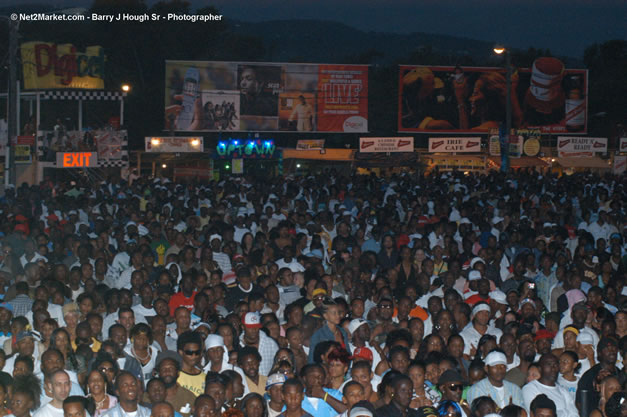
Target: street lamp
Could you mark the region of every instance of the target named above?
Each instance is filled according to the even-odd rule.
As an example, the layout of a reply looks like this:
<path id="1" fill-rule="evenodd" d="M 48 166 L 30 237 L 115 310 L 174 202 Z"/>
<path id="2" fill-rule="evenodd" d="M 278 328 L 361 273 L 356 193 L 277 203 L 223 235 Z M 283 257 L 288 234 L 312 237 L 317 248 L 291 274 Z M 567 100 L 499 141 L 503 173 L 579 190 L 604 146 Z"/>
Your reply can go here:
<path id="1" fill-rule="evenodd" d="M 493 49 L 494 53 L 498 55 L 505 55 L 506 77 L 506 109 L 505 132 L 503 132 L 501 128 L 499 133 L 501 144 L 501 172 L 507 172 L 509 168 L 509 141 L 511 129 L 512 110 L 511 105 L 511 74 L 512 70 L 511 65 L 511 55 L 509 50 L 502 45 L 495 45 Z"/>

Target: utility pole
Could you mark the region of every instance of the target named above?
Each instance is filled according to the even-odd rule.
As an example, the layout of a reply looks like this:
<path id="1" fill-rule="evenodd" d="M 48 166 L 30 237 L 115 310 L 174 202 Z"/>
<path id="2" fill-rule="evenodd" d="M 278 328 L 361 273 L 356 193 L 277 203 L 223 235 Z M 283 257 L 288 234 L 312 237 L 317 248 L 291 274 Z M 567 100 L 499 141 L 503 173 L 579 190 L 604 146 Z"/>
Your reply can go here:
<path id="1" fill-rule="evenodd" d="M 18 42 L 18 20 L 10 20 L 9 25 L 9 64 L 8 97 L 8 133 L 5 163 L 5 190 L 7 185 L 15 183 L 16 179 L 15 177 L 13 144 L 12 141 L 17 137 L 17 107 L 19 103 L 19 99 L 17 91 L 17 68 L 18 64 L 17 60 Z"/>

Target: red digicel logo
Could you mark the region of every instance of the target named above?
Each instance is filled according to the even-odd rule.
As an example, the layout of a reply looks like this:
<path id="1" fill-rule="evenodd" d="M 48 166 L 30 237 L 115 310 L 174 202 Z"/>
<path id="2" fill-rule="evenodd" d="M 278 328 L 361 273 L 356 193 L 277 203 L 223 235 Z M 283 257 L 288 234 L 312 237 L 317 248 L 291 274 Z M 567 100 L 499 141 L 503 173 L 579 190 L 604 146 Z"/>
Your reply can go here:
<path id="1" fill-rule="evenodd" d="M 369 142 L 363 141 L 361 147 L 361 149 L 365 149 L 374 145 L 374 141 Z"/>
<path id="2" fill-rule="evenodd" d="M 594 148 L 604 148 L 605 146 L 605 144 L 601 142 L 597 141 L 595 141 L 593 145 Z"/>
<path id="3" fill-rule="evenodd" d="M 563 140 L 559 141 L 558 147 L 560 148 L 564 147 L 570 143 L 570 140 L 566 139 L 568 140 Z"/>
<path id="4" fill-rule="evenodd" d="M 444 144 L 444 141 L 439 141 L 437 142 L 433 142 L 432 147 L 432 149 L 436 149 Z"/>
<path id="5" fill-rule="evenodd" d="M 405 146 L 409 145 L 411 142 L 408 140 L 399 140 L 397 145 L 399 148 Z"/>
<path id="6" fill-rule="evenodd" d="M 467 150 L 469 148 L 471 148 L 479 145 L 479 142 L 475 141 L 468 141 L 466 145 Z"/>

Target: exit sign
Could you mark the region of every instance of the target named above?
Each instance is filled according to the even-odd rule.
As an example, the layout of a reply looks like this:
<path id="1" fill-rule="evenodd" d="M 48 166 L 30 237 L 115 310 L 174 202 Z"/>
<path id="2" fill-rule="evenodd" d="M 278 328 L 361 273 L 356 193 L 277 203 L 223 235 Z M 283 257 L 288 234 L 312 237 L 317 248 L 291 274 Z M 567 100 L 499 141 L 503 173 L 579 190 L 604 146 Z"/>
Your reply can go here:
<path id="1" fill-rule="evenodd" d="M 68 168 L 83 168 L 98 167 L 98 160 L 96 152 L 56 152 L 57 163 L 57 167 Z"/>

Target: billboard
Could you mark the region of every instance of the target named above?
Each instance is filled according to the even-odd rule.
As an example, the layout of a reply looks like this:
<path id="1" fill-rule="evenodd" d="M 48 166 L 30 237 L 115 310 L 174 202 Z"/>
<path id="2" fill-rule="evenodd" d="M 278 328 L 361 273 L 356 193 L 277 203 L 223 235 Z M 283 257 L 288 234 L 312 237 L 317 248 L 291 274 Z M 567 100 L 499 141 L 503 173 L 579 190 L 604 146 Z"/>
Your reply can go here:
<path id="1" fill-rule="evenodd" d="M 194 153 L 203 152 L 204 148 L 204 141 L 202 137 L 145 137 L 145 152 L 170 153 Z"/>
<path id="2" fill-rule="evenodd" d="M 165 78 L 165 128 L 174 131 L 283 131 L 306 132 L 368 132 L 368 66 L 357 65 L 263 63 L 193 61 L 166 61 Z"/>
<path id="3" fill-rule="evenodd" d="M 429 139 L 429 145 L 428 152 L 433 153 L 437 152 L 440 153 L 476 153 L 481 152 L 481 139 L 478 137 L 471 137 L 445 138 L 433 137 Z"/>
<path id="4" fill-rule="evenodd" d="M 505 120 L 507 90 L 506 85 L 506 72 L 504 68 L 436 66 L 399 66 L 398 127 L 399 132 L 448 133 L 487 133 Z M 558 58 L 544 57 L 535 60 L 532 68 L 514 68 L 512 78 L 512 128 L 540 129 L 543 134 L 582 134 L 587 132 L 587 101 L 588 79 L 587 69 L 565 69 L 564 65 Z"/>
<path id="5" fill-rule="evenodd" d="M 560 136 L 557 140 L 558 157 L 592 157 L 596 153 L 607 153 L 607 145 L 608 139 L 599 137 L 595 138 L 591 137 L 576 137 Z"/>
<path id="6" fill-rule="evenodd" d="M 414 152 L 414 137 L 362 137 L 360 140 L 359 152 L 368 153 L 375 153 L 406 152 Z"/>
<path id="7" fill-rule="evenodd" d="M 103 48 L 99 46 L 88 46 L 84 52 L 79 52 L 73 44 L 59 44 L 37 41 L 21 43 L 21 54 L 25 90 L 36 89 L 104 89 L 104 81 L 105 56 Z"/>

